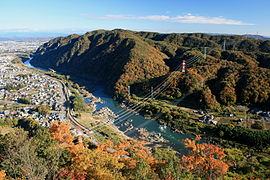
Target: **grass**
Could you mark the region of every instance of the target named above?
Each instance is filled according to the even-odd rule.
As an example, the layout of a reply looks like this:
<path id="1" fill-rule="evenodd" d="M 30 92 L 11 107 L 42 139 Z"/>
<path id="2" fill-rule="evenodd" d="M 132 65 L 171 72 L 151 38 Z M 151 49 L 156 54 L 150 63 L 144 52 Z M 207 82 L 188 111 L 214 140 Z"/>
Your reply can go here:
<path id="1" fill-rule="evenodd" d="M 124 139 L 124 137 L 117 131 L 119 130 L 112 129 L 114 128 L 110 125 L 103 126 L 105 125 L 98 127 L 99 128 L 95 129 L 105 135 L 104 136 L 100 135 L 95 135 L 98 140 L 104 143 L 105 143 L 107 139 L 108 139 L 117 144 L 121 142 L 120 141 Z M 89 128 L 90 128 L 96 125 L 105 121 L 106 120 L 101 117 L 97 116 L 94 116 L 89 113 L 80 113 L 81 115 L 77 119 L 81 124 Z M 108 134 L 108 138 L 107 136 Z"/>
<path id="2" fill-rule="evenodd" d="M 100 121 L 101 123 L 103 119 L 100 117 L 94 116 L 89 113 L 85 112 L 81 113 L 80 112 L 80 117 L 77 118 L 78 121 L 83 125 L 89 128 L 90 128 L 95 124 L 99 123 Z M 76 114 L 78 114 L 77 112 Z"/>
<path id="3" fill-rule="evenodd" d="M 107 126 L 101 126 L 101 127 L 97 129 L 97 131 L 103 134 L 106 134 L 101 140 L 109 139 L 111 141 L 115 144 L 119 144 L 124 138 L 116 129 L 115 131 L 112 127 L 105 125 Z M 108 137 L 105 136 L 108 135 Z"/>

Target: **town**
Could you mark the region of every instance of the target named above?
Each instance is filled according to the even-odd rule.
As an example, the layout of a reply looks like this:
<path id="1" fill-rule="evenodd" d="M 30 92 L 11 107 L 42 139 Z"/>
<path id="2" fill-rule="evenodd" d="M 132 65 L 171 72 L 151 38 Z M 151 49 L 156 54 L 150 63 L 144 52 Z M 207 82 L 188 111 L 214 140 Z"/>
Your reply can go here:
<path id="1" fill-rule="evenodd" d="M 6 53 L 15 54 L 29 52 L 30 52 L 37 49 L 37 48 L 48 40 L 49 39 L 39 39 L 41 40 L 37 40 L 21 41 L 0 41 L 0 53 L 3 53 L 8 54 Z"/>
<path id="2" fill-rule="evenodd" d="M 32 41 L 18 42 L 14 41 L 0 42 L 0 120 L 7 121 L 11 121 L 23 119 L 30 119 L 45 127 L 49 127 L 54 121 L 63 122 L 70 122 L 72 125 L 72 134 L 86 137 L 91 139 L 95 145 L 96 141 L 92 139 L 92 133 L 97 133 L 88 128 L 91 123 L 89 123 L 82 125 L 77 113 L 71 106 L 72 93 L 63 81 L 55 77 L 48 75 L 46 71 L 42 71 L 36 68 L 32 68 L 31 64 L 27 61 L 23 63 L 21 57 L 30 57 L 30 52 L 34 52 L 43 41 Z M 105 107 L 96 110 L 96 103 L 99 103 L 98 98 L 94 97 L 92 94 L 80 87 L 78 90 L 73 89 L 73 91 L 77 92 L 81 95 L 87 95 L 87 99 L 92 99 L 85 105 L 89 111 L 86 112 L 88 118 L 93 119 L 96 125 L 101 124 L 106 121 L 109 125 L 112 131 L 122 134 L 122 132 L 112 127 L 114 114 L 109 108 Z"/>
<path id="3" fill-rule="evenodd" d="M 61 94 L 61 84 L 45 75 L 34 72 L 30 70 L 23 66 L 14 66 L 11 61 L 17 58 L 15 56 L 7 55 L 2 55 L 0 58 L 0 101 L 1 105 L 0 116 L 1 119 L 12 118 L 31 118 L 38 121 L 45 126 L 48 126 L 52 121 L 56 120 L 61 121 L 65 121 L 66 118 L 65 113 L 65 109 L 64 105 L 65 99 L 63 94 Z"/>

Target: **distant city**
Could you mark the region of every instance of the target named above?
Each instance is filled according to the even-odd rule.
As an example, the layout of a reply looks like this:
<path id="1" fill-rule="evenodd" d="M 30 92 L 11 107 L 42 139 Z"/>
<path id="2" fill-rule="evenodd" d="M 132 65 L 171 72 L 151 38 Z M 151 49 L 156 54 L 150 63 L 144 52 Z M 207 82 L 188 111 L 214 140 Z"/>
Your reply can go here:
<path id="1" fill-rule="evenodd" d="M 45 39 L 33 40 L 19 41 L 0 41 L 0 53 L 21 53 L 30 52 L 36 49 L 41 45 L 50 39 Z"/>

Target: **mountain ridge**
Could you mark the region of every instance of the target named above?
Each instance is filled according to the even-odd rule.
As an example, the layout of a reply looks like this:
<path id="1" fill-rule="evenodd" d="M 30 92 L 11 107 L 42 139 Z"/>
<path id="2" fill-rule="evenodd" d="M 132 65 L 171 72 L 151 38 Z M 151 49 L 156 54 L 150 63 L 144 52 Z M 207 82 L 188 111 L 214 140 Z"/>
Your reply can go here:
<path id="1" fill-rule="evenodd" d="M 161 77 L 172 71 L 180 64 L 182 59 L 191 59 L 195 56 L 200 56 L 201 60 L 191 67 L 184 78 L 178 77 L 179 82 L 183 83 L 167 90 L 162 96 L 165 97 L 173 91 L 178 91 L 182 94 L 188 89 L 198 97 L 198 103 L 204 103 L 206 108 L 214 109 L 221 105 L 242 104 L 253 106 L 264 106 L 269 104 L 270 92 L 265 87 L 261 87 L 259 82 L 269 88 L 270 70 L 270 41 L 249 38 L 241 36 L 213 35 L 199 33 L 171 34 L 162 34 L 154 32 L 140 32 L 118 29 L 113 31 L 100 30 L 89 32 L 81 36 L 73 34 L 69 36 L 56 38 L 46 43 L 37 50 L 32 61 L 34 65 L 53 69 L 70 74 L 77 74 L 103 81 L 110 91 L 118 98 L 124 98 L 127 94 L 128 86 L 132 85 L 133 89 L 147 90 L 138 86 L 149 86 L 154 79 Z M 207 47 L 207 58 L 203 60 L 204 47 Z M 135 90 L 131 93 L 139 94 L 141 93 Z M 170 99 L 175 99 L 174 95 L 170 95 Z M 198 83 L 203 80 L 204 84 Z M 210 102 L 203 102 L 206 100 Z"/>

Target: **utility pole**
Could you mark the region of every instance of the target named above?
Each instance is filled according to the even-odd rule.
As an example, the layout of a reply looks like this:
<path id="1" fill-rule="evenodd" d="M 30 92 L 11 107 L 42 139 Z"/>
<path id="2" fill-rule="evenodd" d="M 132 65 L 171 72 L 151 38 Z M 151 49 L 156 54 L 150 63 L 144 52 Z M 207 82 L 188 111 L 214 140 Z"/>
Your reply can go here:
<path id="1" fill-rule="evenodd" d="M 223 50 L 226 51 L 226 40 L 224 40 L 223 46 Z"/>
<path id="2" fill-rule="evenodd" d="M 206 59 L 206 53 L 207 47 L 204 47 L 204 59 Z"/>
<path id="3" fill-rule="evenodd" d="M 153 87 L 151 85 L 151 99 L 153 99 Z"/>
<path id="4" fill-rule="evenodd" d="M 128 86 L 128 96 L 130 96 L 130 86 Z"/>

